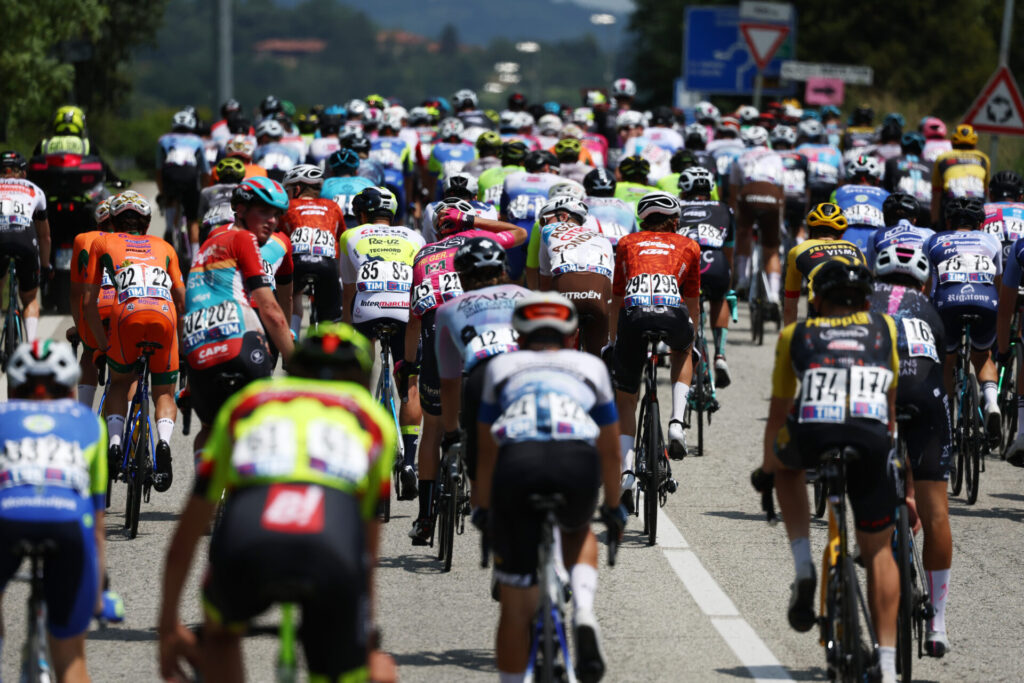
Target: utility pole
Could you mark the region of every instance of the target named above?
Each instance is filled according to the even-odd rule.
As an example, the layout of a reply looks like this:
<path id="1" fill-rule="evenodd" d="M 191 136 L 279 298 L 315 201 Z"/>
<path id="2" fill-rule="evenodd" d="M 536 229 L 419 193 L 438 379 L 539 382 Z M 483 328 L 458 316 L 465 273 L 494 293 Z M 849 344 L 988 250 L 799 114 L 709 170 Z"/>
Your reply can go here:
<path id="1" fill-rule="evenodd" d="M 219 29 L 218 46 L 218 85 L 219 101 L 214 107 L 215 116 L 220 105 L 233 96 L 233 61 L 231 0 L 219 0 L 218 7 L 218 25 Z"/>
<path id="2" fill-rule="evenodd" d="M 1005 0 L 1004 7 L 999 58 L 999 66 L 1008 66 L 1008 61 L 1014 9 L 1014 0 Z M 994 169 L 997 163 L 998 147 L 998 135 L 993 134 L 991 137 L 990 158 L 992 166 Z"/>

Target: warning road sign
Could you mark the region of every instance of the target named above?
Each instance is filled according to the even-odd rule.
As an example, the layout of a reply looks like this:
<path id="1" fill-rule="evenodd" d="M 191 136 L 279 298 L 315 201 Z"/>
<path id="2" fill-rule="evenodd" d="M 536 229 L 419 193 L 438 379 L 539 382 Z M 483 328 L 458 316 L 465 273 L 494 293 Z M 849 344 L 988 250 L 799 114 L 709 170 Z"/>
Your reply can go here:
<path id="1" fill-rule="evenodd" d="M 963 119 L 963 123 L 972 125 L 977 131 L 1003 135 L 1024 135 L 1024 100 L 1013 76 L 1008 67 L 1000 66 L 990 79 Z"/>
<path id="2" fill-rule="evenodd" d="M 740 23 L 740 30 L 748 46 L 751 55 L 760 70 L 764 70 L 788 34 L 790 28 L 786 25 L 755 23 L 744 23 Z"/>

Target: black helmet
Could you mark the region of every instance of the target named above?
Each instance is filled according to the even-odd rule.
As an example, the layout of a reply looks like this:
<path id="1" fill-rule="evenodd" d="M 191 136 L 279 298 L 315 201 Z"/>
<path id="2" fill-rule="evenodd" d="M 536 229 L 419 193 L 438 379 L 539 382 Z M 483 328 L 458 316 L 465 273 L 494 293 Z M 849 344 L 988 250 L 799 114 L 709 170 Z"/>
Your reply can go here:
<path id="1" fill-rule="evenodd" d="M 606 197 L 610 197 L 614 195 L 616 184 L 615 177 L 603 167 L 598 167 L 586 174 L 583 179 L 583 185 L 587 194 L 591 196 Z"/>
<path id="2" fill-rule="evenodd" d="M 521 165 L 529 150 L 525 143 L 519 140 L 510 140 L 502 144 L 500 154 L 500 158 L 503 165 Z"/>
<path id="3" fill-rule="evenodd" d="M 903 134 L 900 141 L 902 153 L 920 156 L 923 152 L 925 141 L 924 137 L 920 132 L 912 131 Z"/>
<path id="4" fill-rule="evenodd" d="M 380 217 L 393 218 L 397 211 L 397 202 L 393 194 L 387 188 L 367 187 L 358 193 L 352 200 L 352 206 L 353 214 L 357 216 L 364 213 L 373 218 Z"/>
<path id="5" fill-rule="evenodd" d="M 371 141 L 366 135 L 359 131 L 353 131 L 342 136 L 340 140 L 342 147 L 348 148 L 358 153 L 369 153 L 371 146 Z"/>
<path id="6" fill-rule="evenodd" d="M 989 193 L 992 201 L 1020 201 L 1024 192 L 1024 182 L 1016 172 L 1009 170 L 1005 170 L 997 173 L 993 176 L 989 184 Z"/>
<path id="7" fill-rule="evenodd" d="M 667 106 L 658 106 L 653 110 L 650 122 L 650 125 L 667 127 L 672 125 L 674 121 L 674 114 L 672 109 Z"/>
<path id="8" fill-rule="evenodd" d="M 670 160 L 670 169 L 672 173 L 680 173 L 687 168 L 693 166 L 700 164 L 692 149 L 680 148 L 671 155 Z"/>
<path id="9" fill-rule="evenodd" d="M 491 270 L 498 271 L 504 270 L 507 260 L 506 252 L 495 240 L 489 237 L 477 237 L 467 240 L 456 252 L 453 263 L 456 270 L 462 278 L 472 274 L 476 274 Z"/>
<path id="10" fill-rule="evenodd" d="M 535 150 L 528 153 L 523 160 L 523 165 L 526 171 L 532 173 L 538 172 L 545 166 L 560 166 L 557 158 L 550 152 L 546 150 Z"/>
<path id="11" fill-rule="evenodd" d="M 619 164 L 619 170 L 623 179 L 628 181 L 633 178 L 638 178 L 641 182 L 646 183 L 650 170 L 650 162 L 642 156 L 636 155 L 632 155 L 622 159 Z"/>
<path id="12" fill-rule="evenodd" d="M 920 215 L 920 205 L 917 199 L 913 195 L 903 192 L 896 191 L 889 195 L 883 202 L 883 210 L 884 222 L 886 226 L 893 226 L 901 219 L 914 219 Z"/>
<path id="13" fill-rule="evenodd" d="M 20 171 L 27 169 L 27 161 L 20 153 L 14 150 L 7 150 L 0 153 L 0 168 L 5 169 L 10 168 L 14 168 Z"/>
<path id="14" fill-rule="evenodd" d="M 815 268 L 809 276 L 811 290 L 815 299 L 822 300 L 845 306 L 861 306 L 872 291 L 872 274 L 861 261 L 852 262 L 844 258 L 834 258 Z"/>
<path id="15" fill-rule="evenodd" d="M 949 200 L 945 206 L 945 218 L 952 229 L 965 227 L 976 229 L 980 227 L 985 218 L 983 203 L 981 199 L 964 197 L 956 197 Z"/>
<path id="16" fill-rule="evenodd" d="M 251 120 L 240 114 L 238 115 L 227 119 L 229 132 L 233 135 L 249 135 L 251 128 Z"/>
<path id="17" fill-rule="evenodd" d="M 228 98 L 222 105 L 220 111 L 223 118 L 228 119 L 232 118 L 241 114 L 242 109 L 238 100 L 234 98 Z"/>
<path id="18" fill-rule="evenodd" d="M 872 107 L 865 105 L 861 105 L 854 110 L 850 117 L 851 125 L 858 126 L 868 126 L 872 125 L 874 118 L 874 111 Z"/>
<path id="19" fill-rule="evenodd" d="M 267 95 L 262 101 L 260 105 L 260 111 L 263 116 L 267 117 L 282 111 L 282 106 L 278 98 L 272 95 Z"/>

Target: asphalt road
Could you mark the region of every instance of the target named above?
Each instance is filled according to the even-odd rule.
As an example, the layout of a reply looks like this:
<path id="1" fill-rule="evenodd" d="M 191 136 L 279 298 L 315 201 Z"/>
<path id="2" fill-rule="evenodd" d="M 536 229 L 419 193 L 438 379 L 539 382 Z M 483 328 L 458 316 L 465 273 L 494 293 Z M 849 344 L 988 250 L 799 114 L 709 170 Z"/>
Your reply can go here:
<path id="1" fill-rule="evenodd" d="M 649 548 L 641 534 L 643 521 L 632 517 L 616 568 L 606 568 L 604 545 L 596 605 L 608 666 L 607 681 L 824 680 L 823 653 L 815 633 L 799 634 L 789 629 L 785 614 L 793 566 L 783 528 L 767 526 L 747 476 L 759 457 L 769 389 L 773 346 L 752 347 L 744 309 L 729 338 L 729 360 L 734 382 L 719 394 L 722 406 L 708 432 L 707 455 L 673 465 L 680 487 L 660 513 L 659 545 Z M 456 539 L 452 572 L 442 574 L 433 549 L 413 548 L 406 534 L 417 511 L 415 502 L 392 502 L 392 521 L 384 526 L 376 605 L 386 649 L 394 655 L 403 681 L 477 681 L 494 679 L 493 646 L 498 606 L 489 598 L 489 572 L 479 568 L 478 536 L 471 530 Z M 1007 681 L 1024 679 L 1019 633 L 1024 633 L 1024 590 L 1018 556 L 1024 540 L 1024 471 L 989 458 L 976 506 L 953 499 L 951 511 L 955 549 L 947 620 L 953 651 L 942 660 L 917 659 L 914 678 L 929 681 Z M 191 486 L 191 438 L 174 432 L 175 481 L 171 490 L 144 503 L 138 538 L 128 541 L 122 532 L 124 492 L 120 486 L 107 519 L 109 570 L 113 586 L 126 600 L 126 623 L 89 633 L 87 648 L 90 672 L 96 681 L 156 681 L 156 624 L 163 553 Z M 25 630 L 25 584 L 14 583 L 8 591 L 2 670 L 5 680 L 16 680 L 19 652 Z M 276 645 L 272 638 L 246 640 L 246 665 L 250 681 L 271 681 Z M 195 566 L 182 613 L 188 623 L 200 622 L 197 584 L 203 568 Z M 62 335 L 70 320 L 50 317 L 41 322 L 41 335 Z M 824 523 L 812 524 L 813 555 L 819 558 L 825 539 Z M 663 378 L 660 396 L 667 404 L 671 395 Z"/>

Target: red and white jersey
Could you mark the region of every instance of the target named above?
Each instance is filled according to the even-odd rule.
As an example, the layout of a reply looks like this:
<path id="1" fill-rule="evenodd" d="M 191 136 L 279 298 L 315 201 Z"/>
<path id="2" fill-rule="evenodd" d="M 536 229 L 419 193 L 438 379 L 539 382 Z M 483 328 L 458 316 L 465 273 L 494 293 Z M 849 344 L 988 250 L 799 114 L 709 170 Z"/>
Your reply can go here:
<path id="1" fill-rule="evenodd" d="M 35 220 L 42 220 L 46 218 L 46 196 L 41 188 L 28 180 L 15 178 L 0 179 L 0 231 L 21 230 L 30 227 Z"/>

